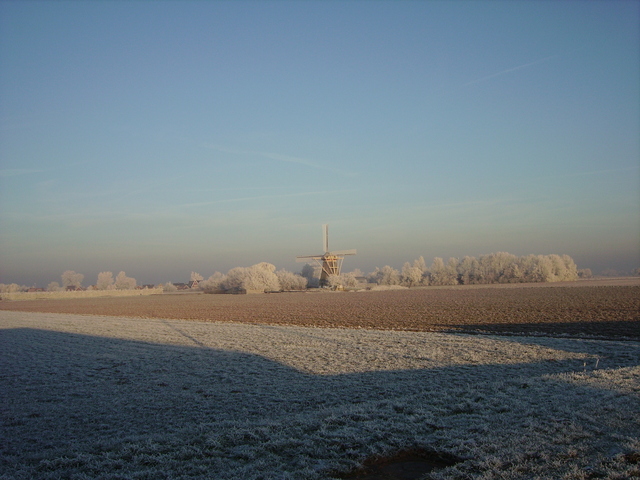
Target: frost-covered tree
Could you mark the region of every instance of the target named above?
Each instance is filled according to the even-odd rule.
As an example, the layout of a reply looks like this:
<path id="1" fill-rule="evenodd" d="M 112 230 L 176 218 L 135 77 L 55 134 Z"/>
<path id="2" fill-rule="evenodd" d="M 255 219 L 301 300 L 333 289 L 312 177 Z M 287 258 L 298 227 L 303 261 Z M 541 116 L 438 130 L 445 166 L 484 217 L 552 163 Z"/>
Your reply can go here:
<path id="1" fill-rule="evenodd" d="M 357 288 L 359 284 L 358 277 L 362 277 L 362 272 L 358 271 L 349 272 L 343 273 L 339 276 L 343 288 L 352 289 Z"/>
<path id="2" fill-rule="evenodd" d="M 443 259 L 440 257 L 435 257 L 429 270 L 429 285 L 437 286 L 450 285 L 457 285 L 457 278 L 458 274 L 456 269 L 457 263 L 455 262 L 445 265 Z"/>
<path id="3" fill-rule="evenodd" d="M 527 282 L 535 282 L 536 270 L 538 266 L 539 259 L 537 255 L 530 254 L 530 255 L 523 256 L 519 257 L 518 262 L 519 267 L 522 272 L 524 281 Z"/>
<path id="4" fill-rule="evenodd" d="M 276 274 L 281 290 L 286 291 L 302 290 L 306 289 L 308 280 L 304 277 L 300 275 L 290 272 L 284 269 L 276 271 Z"/>
<path id="5" fill-rule="evenodd" d="M 479 264 L 478 260 L 474 257 L 469 256 L 465 256 L 462 260 L 458 265 L 457 270 L 458 276 L 462 284 L 468 285 L 477 283 L 478 279 L 480 275 L 479 268 Z"/>
<path id="6" fill-rule="evenodd" d="M 385 265 L 382 269 L 376 268 L 374 272 L 371 272 L 368 276 L 368 281 L 380 285 L 399 285 L 401 282 L 401 276 L 399 271 L 395 269 L 388 265 Z"/>
<path id="7" fill-rule="evenodd" d="M 220 291 L 223 289 L 222 285 L 226 278 L 226 276 L 220 272 L 216 272 L 206 280 L 202 281 L 199 285 L 202 290 L 206 293 L 212 293 Z"/>
<path id="8" fill-rule="evenodd" d="M 114 281 L 112 272 L 108 271 L 103 272 L 99 272 L 97 280 L 96 287 L 97 290 L 106 290 L 114 288 Z"/>
<path id="9" fill-rule="evenodd" d="M 587 268 L 583 269 L 578 270 L 577 275 L 578 273 L 578 277 L 583 279 L 592 278 L 592 273 L 591 269 Z M 639 273 L 637 274 L 640 274 L 640 270 Z"/>
<path id="10" fill-rule="evenodd" d="M 190 277 L 192 288 L 201 288 L 199 283 L 203 280 L 203 276 L 196 272 L 192 271 Z"/>
<path id="11" fill-rule="evenodd" d="M 442 282 L 445 275 L 445 267 L 443 259 L 440 257 L 434 257 L 431 265 L 429 268 L 429 285 L 442 285 Z"/>
<path id="12" fill-rule="evenodd" d="M 280 287 L 277 276 L 275 273 L 275 265 L 263 262 L 249 267 L 236 267 L 228 271 L 227 275 L 221 285 L 224 290 L 232 290 L 241 289 L 257 291 L 279 291 Z"/>
<path id="13" fill-rule="evenodd" d="M 327 281 L 327 286 L 331 289 L 353 289 L 357 288 L 359 283 L 357 278 L 355 272 L 349 272 L 347 273 L 342 273 L 339 275 L 332 275 L 328 276 Z"/>
<path id="14" fill-rule="evenodd" d="M 365 277 L 365 275 L 360 269 L 356 268 L 351 272 L 355 278 L 359 278 L 361 279 Z"/>
<path id="15" fill-rule="evenodd" d="M 228 290 L 233 290 L 242 288 L 243 282 L 247 275 L 245 267 L 236 267 L 229 270 L 226 275 L 224 281 L 221 285 L 223 289 Z"/>
<path id="16" fill-rule="evenodd" d="M 578 271 L 577 266 L 572 258 L 568 255 L 565 254 L 561 257 L 564 263 L 565 267 L 565 274 L 564 281 L 573 281 L 577 280 L 578 276 Z"/>
<path id="17" fill-rule="evenodd" d="M 502 274 L 499 278 L 499 283 L 517 283 L 524 282 L 525 280 L 524 274 L 518 262 L 515 262 L 510 265 L 506 266 Z"/>
<path id="18" fill-rule="evenodd" d="M 466 256 L 460 261 L 454 257 L 450 258 L 446 264 L 441 257 L 435 257 L 432 264 L 427 270 L 424 266 L 424 260 L 422 256 L 411 265 L 407 261 L 402 268 L 401 281 L 403 285 L 410 286 L 415 285 L 418 276 L 416 270 L 423 270 L 422 283 L 430 285 L 482 284 L 499 283 L 572 281 L 585 275 L 586 271 L 578 271 L 576 264 L 569 255 L 528 255 L 519 257 L 506 252 L 498 252 L 493 254 L 481 255 L 478 259 L 471 256 Z M 367 276 L 368 281 L 382 285 L 395 284 L 388 279 L 394 276 L 389 274 L 391 267 L 387 266 L 382 269 L 377 268 Z"/>
<path id="19" fill-rule="evenodd" d="M 0 284 L 0 293 L 16 293 L 18 292 L 27 290 L 27 287 L 18 285 L 19 284 L 13 283 L 11 284 Z"/>
<path id="20" fill-rule="evenodd" d="M 413 267 L 409 262 L 405 262 L 402 269 L 402 284 L 410 287 L 420 285 L 422 281 L 423 275 L 423 270 L 418 266 L 414 263 Z"/>
<path id="21" fill-rule="evenodd" d="M 62 288 L 58 282 L 54 281 L 51 281 L 47 286 L 46 290 L 49 292 L 55 292 L 60 291 L 63 289 Z"/>
<path id="22" fill-rule="evenodd" d="M 326 281 L 326 287 L 327 287 L 332 290 L 341 289 L 343 288 L 342 282 L 340 276 L 338 275 L 328 275 Z"/>
<path id="23" fill-rule="evenodd" d="M 380 270 L 377 266 L 374 271 L 369 273 L 366 277 L 368 283 L 373 283 L 378 284 L 381 274 L 380 275 Z"/>
<path id="24" fill-rule="evenodd" d="M 381 285 L 400 285 L 401 281 L 400 272 L 396 269 L 386 264 L 381 270 Z"/>
<path id="25" fill-rule="evenodd" d="M 458 258 L 454 257 L 450 257 L 447 262 L 445 269 L 447 280 L 449 284 L 454 285 L 459 284 L 458 275 L 458 268 L 459 262 Z"/>
<path id="26" fill-rule="evenodd" d="M 479 270 L 479 274 L 477 279 L 477 283 L 487 284 L 488 283 L 506 283 L 508 278 L 506 271 L 516 260 L 516 256 L 505 252 L 498 252 L 486 255 L 481 255 L 478 261 Z"/>
<path id="27" fill-rule="evenodd" d="M 271 291 L 280 291 L 280 286 L 276 273 L 275 275 L 276 266 L 266 262 L 262 262 L 246 269 L 246 275 L 242 283 L 242 287 L 246 290 Z"/>
<path id="28" fill-rule="evenodd" d="M 136 285 L 136 279 L 129 277 L 127 277 L 125 271 L 120 271 L 116 277 L 114 286 L 116 290 L 128 290 L 135 289 Z"/>
<path id="29" fill-rule="evenodd" d="M 166 282 L 163 286 L 162 284 L 163 292 L 173 292 L 177 291 L 177 287 L 171 282 Z"/>
<path id="30" fill-rule="evenodd" d="M 425 260 L 423 256 L 421 256 L 417 258 L 419 259 L 414 260 L 413 267 L 419 269 L 424 277 L 428 270 Z"/>
<path id="31" fill-rule="evenodd" d="M 64 288 L 71 287 L 76 287 L 78 288 L 82 286 L 82 282 L 84 278 L 84 275 L 71 270 L 67 270 L 61 275 L 62 283 Z"/>
<path id="32" fill-rule="evenodd" d="M 537 263 L 533 271 L 531 280 L 535 282 L 550 282 L 555 281 L 554 266 L 551 260 L 548 256 L 538 255 L 537 258 Z"/>
<path id="33" fill-rule="evenodd" d="M 302 268 L 300 275 L 307 279 L 307 286 L 311 288 L 315 288 L 319 287 L 319 282 L 321 271 L 321 267 L 317 266 L 314 266 L 310 264 L 305 264 Z"/>

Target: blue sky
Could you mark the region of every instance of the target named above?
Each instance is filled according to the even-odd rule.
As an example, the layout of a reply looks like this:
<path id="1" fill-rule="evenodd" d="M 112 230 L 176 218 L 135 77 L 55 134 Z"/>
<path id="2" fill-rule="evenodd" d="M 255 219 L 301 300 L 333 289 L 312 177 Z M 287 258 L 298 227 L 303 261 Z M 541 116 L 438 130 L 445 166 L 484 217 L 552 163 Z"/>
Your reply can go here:
<path id="1" fill-rule="evenodd" d="M 387 264 L 400 268 L 405 261 L 506 251 L 516 254 L 570 254 L 581 268 L 631 270 L 640 266 L 640 2 L 349 1 L 221 2 L 25 2 L 0 2 L 0 282 L 46 285 L 68 268 L 85 274 L 85 284 L 95 283 L 99 271 L 125 271 L 142 283 L 187 281 L 192 269 L 204 275 L 265 261 L 298 272 L 295 256 L 322 252 L 322 223 L 330 224 L 330 247 L 359 250 L 345 261 L 344 269 L 369 271 Z"/>

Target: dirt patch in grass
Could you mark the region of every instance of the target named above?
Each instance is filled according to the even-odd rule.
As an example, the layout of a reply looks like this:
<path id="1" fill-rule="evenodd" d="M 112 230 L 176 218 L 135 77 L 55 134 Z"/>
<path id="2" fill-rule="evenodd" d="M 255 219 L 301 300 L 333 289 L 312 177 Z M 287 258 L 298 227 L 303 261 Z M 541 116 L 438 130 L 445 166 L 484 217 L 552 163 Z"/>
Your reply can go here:
<path id="1" fill-rule="evenodd" d="M 5 310 L 153 318 L 186 319 L 210 322 L 230 322 L 257 324 L 419 331 L 453 331 L 471 333 L 567 335 L 581 335 L 612 338 L 640 338 L 640 285 L 603 285 L 576 282 L 563 285 L 476 286 L 440 288 L 436 287 L 370 292 L 288 293 L 261 295 L 156 295 L 152 296 L 0 302 L 0 309 Z"/>

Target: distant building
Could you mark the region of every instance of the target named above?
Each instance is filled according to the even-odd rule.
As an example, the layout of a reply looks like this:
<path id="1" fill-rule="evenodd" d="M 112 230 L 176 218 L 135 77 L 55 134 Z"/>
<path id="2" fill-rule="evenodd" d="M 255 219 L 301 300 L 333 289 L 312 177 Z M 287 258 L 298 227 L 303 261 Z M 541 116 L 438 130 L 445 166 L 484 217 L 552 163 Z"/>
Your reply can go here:
<path id="1" fill-rule="evenodd" d="M 65 291 L 85 291 L 86 289 L 80 286 L 67 286 L 65 289 Z"/>

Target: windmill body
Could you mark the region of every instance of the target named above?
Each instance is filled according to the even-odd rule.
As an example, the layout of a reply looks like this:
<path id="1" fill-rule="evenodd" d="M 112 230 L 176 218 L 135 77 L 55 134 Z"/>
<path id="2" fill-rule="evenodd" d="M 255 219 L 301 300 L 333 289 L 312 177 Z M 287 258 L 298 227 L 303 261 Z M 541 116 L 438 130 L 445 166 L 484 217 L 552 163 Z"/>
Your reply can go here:
<path id="1" fill-rule="evenodd" d="M 323 245 L 324 253 L 321 255 L 316 255 L 300 256 L 296 257 L 296 261 L 301 262 L 307 262 L 309 258 L 321 267 L 320 282 L 321 287 L 328 285 L 330 276 L 336 276 L 340 275 L 341 267 L 345 256 L 350 255 L 356 255 L 356 249 L 347 250 L 343 250 L 331 252 L 328 245 L 328 224 L 323 224 Z"/>

